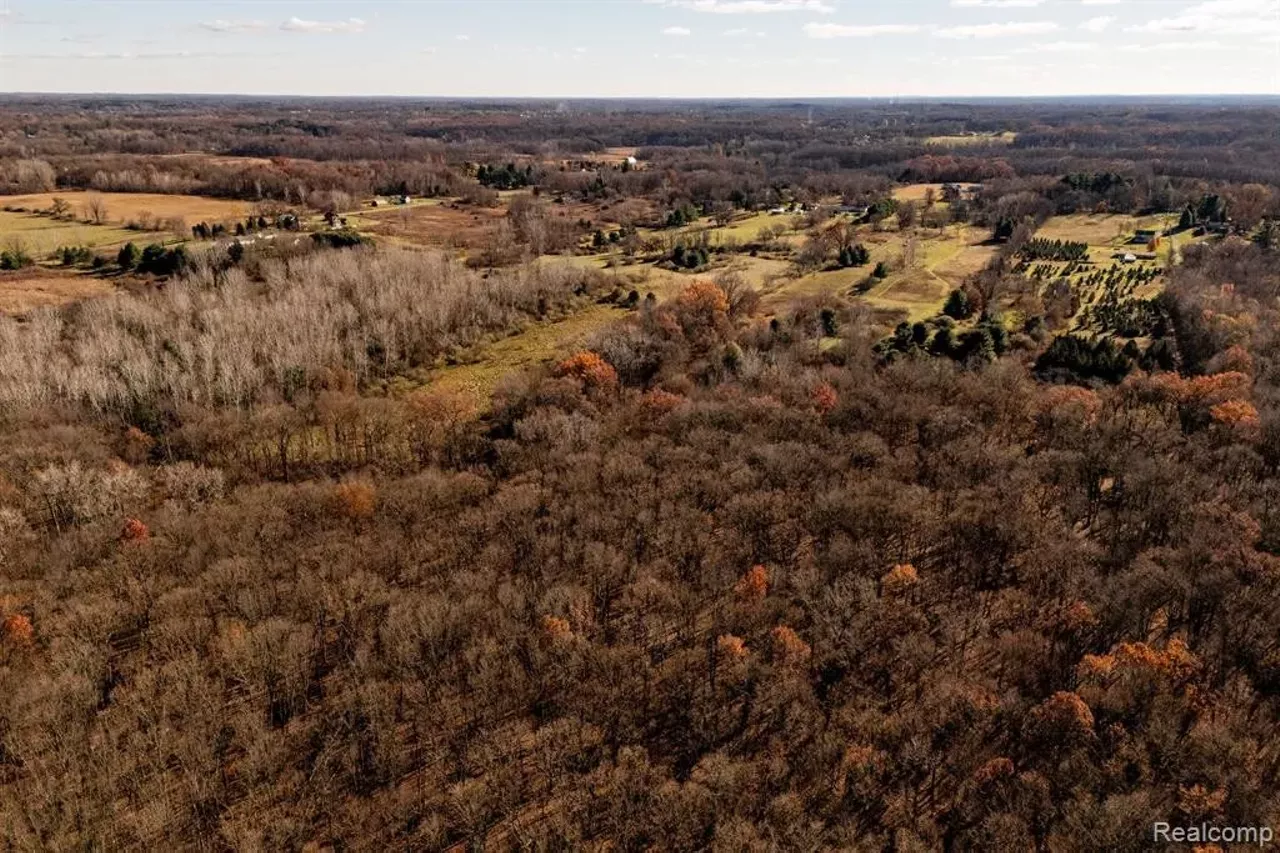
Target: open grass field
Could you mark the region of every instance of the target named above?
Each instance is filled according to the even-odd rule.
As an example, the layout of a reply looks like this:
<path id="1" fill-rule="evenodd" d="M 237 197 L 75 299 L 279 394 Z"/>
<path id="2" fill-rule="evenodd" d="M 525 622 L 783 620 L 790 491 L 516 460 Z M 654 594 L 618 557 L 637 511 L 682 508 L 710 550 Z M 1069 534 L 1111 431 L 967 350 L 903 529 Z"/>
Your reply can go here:
<path id="1" fill-rule="evenodd" d="M 601 152 L 594 152 L 574 155 L 571 159 L 610 165 L 618 165 L 625 161 L 628 157 L 635 156 L 638 149 L 632 146 L 622 146 L 620 147 L 610 147 Z"/>
<path id="2" fill-rule="evenodd" d="M 406 207 L 379 208 L 349 215 L 348 219 L 355 228 L 380 238 L 392 238 L 392 241 L 432 247 L 473 249 L 481 247 L 490 239 L 499 222 L 506 214 L 505 208 L 462 207 L 452 202 L 431 199 L 418 202 Z"/>
<path id="3" fill-rule="evenodd" d="M 912 321 L 937 314 L 951 289 L 960 285 L 965 278 L 985 266 L 997 249 L 985 243 L 986 231 L 968 226 L 953 226 L 940 233 L 918 231 L 913 234 L 894 232 L 870 232 L 863 241 L 871 253 L 870 263 L 864 267 L 817 272 L 786 282 L 766 295 L 766 305 L 778 306 L 793 297 L 829 293 L 848 294 L 855 288 L 866 283 L 876 264 L 883 261 L 891 268 L 890 275 L 880 282 L 873 282 L 858 297 L 876 308 L 906 313 Z M 910 253 L 907 241 L 914 237 L 914 264 L 905 265 L 906 256 Z"/>
<path id="4" fill-rule="evenodd" d="M 26 213 L 17 213 L 0 210 L 0 249 L 20 246 L 38 260 L 43 260 L 60 246 L 87 246 L 94 249 L 115 247 L 130 241 L 143 239 L 147 235 L 114 226 L 102 226 L 70 222 L 60 222 L 47 217 Z"/>
<path id="5" fill-rule="evenodd" d="M 142 193 L 99 193 L 79 191 L 57 192 L 15 196 L 0 196 L 0 207 L 20 207 L 29 210 L 48 210 L 53 203 L 54 198 L 60 198 L 67 202 L 76 217 L 82 219 L 88 217 L 87 206 L 91 198 L 97 196 L 105 206 L 107 224 L 123 224 L 147 215 L 161 220 L 175 218 L 184 219 L 188 225 L 203 221 L 211 222 L 233 222 L 244 218 L 255 208 L 251 202 L 198 196 Z"/>
<path id="6" fill-rule="evenodd" d="M 994 144 L 1010 145 L 1017 139 L 1017 133 L 1010 131 L 1005 131 L 1000 133 L 978 133 L 934 136 L 925 138 L 925 144 L 930 145 L 950 147 L 971 146 Z"/>
<path id="7" fill-rule="evenodd" d="M 1137 228 L 1162 229 L 1176 223 L 1177 217 L 1170 215 L 1161 215 L 1140 217 L 1120 214 L 1078 214 L 1067 216 L 1054 216 L 1037 230 L 1036 237 L 1052 240 L 1056 239 L 1086 243 L 1092 247 L 1107 248 L 1118 248 L 1124 246 Z"/>
<path id="8" fill-rule="evenodd" d="M 36 268 L 13 272 L 0 272 L 0 313 L 21 314 L 37 308 L 62 305 L 93 297 L 107 295 L 115 292 L 114 286 L 100 278 L 88 274 L 55 271 Z"/>

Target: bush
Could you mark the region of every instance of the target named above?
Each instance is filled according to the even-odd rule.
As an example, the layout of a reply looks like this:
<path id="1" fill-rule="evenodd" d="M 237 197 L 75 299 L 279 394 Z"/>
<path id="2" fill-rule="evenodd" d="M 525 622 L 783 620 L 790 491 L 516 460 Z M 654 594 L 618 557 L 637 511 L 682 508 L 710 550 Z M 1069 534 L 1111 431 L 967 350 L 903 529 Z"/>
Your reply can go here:
<path id="1" fill-rule="evenodd" d="M 310 236 L 317 246 L 326 246 L 330 248 L 346 248 L 364 245 L 368 245 L 372 243 L 370 239 L 351 229 L 338 229 L 316 232 Z"/>
<path id="2" fill-rule="evenodd" d="M 34 264 L 34 261 L 28 253 L 20 247 L 16 247 L 0 251 L 0 270 L 16 270 L 25 268 Z"/>

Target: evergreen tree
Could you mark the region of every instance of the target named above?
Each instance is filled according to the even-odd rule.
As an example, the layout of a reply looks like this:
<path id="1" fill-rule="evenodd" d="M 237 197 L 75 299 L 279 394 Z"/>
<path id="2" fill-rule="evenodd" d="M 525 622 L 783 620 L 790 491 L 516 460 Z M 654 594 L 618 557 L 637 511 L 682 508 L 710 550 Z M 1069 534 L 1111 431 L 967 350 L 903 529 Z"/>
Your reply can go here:
<path id="1" fill-rule="evenodd" d="M 130 242 L 124 245 L 119 251 L 116 259 L 119 266 L 124 270 L 131 270 L 138 264 L 139 256 L 139 251 L 134 243 Z"/>
<path id="2" fill-rule="evenodd" d="M 956 288 L 951 292 L 944 306 L 943 311 L 946 315 L 955 319 L 965 319 L 972 314 L 973 309 L 967 294 L 961 289 Z"/>

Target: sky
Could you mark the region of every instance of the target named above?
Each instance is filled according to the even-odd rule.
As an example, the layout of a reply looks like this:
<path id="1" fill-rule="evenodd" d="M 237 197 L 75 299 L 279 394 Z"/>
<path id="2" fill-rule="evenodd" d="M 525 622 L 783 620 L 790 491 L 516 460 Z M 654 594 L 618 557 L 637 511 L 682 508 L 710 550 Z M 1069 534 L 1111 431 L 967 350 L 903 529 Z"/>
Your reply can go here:
<path id="1" fill-rule="evenodd" d="M 525 97 L 918 97 L 1280 93 L 1280 0 L 683 0 L 47 0 L 0 0 L 0 92 L 199 93 Z"/>

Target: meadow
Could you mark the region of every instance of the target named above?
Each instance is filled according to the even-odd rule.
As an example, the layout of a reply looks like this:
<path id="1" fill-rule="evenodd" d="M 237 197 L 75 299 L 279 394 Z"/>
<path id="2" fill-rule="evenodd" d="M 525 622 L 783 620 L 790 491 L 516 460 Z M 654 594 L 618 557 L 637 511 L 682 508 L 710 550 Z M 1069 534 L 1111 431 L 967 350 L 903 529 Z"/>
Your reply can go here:
<path id="1" fill-rule="evenodd" d="M 56 249 L 65 246 L 87 246 L 94 249 L 108 249 L 139 238 L 138 234 L 122 227 L 58 221 L 51 218 L 30 213 L 19 213 L 0 209 L 0 249 L 22 247 L 42 261 Z"/>
<path id="2" fill-rule="evenodd" d="M 56 199 L 61 199 L 69 205 L 71 214 L 79 220 L 93 219 L 91 208 L 95 202 L 101 205 L 104 212 L 103 223 L 121 225 L 149 218 L 153 220 L 181 219 L 190 225 L 201 222 L 234 224 L 254 211 L 255 205 L 246 201 L 190 195 L 78 191 L 0 196 L 0 210 L 18 208 L 31 212 L 49 210 Z"/>

